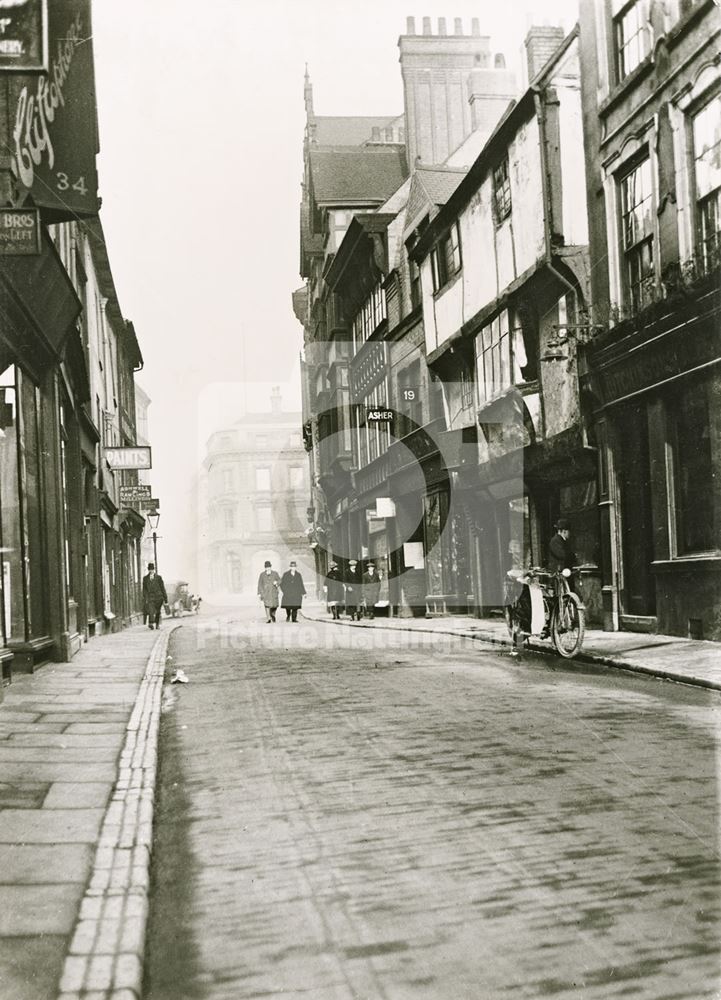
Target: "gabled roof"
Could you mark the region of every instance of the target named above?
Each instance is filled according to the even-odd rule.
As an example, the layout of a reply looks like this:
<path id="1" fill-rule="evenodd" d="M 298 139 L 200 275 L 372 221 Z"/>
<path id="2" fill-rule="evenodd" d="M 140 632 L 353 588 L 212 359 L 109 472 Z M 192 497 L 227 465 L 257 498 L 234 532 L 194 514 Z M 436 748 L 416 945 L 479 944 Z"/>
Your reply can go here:
<path id="1" fill-rule="evenodd" d="M 466 174 L 465 170 L 458 168 L 429 168 L 418 166 L 413 174 L 411 184 L 406 215 L 406 229 L 413 229 L 424 215 L 428 215 L 429 211 L 445 204 L 462 181 Z"/>
<path id="2" fill-rule="evenodd" d="M 341 205 L 345 204 L 368 205 L 381 203 L 400 186 L 408 173 L 404 147 L 376 146 L 352 147 L 335 146 L 329 147 L 311 147 L 309 153 L 310 177 L 314 201 L 318 206 Z"/>
<path id="3" fill-rule="evenodd" d="M 362 116 L 313 116 L 309 123 L 310 138 L 313 144 L 343 146 L 359 146 L 371 140 L 373 127 L 383 130 L 398 122 L 399 115 L 374 117 Z"/>

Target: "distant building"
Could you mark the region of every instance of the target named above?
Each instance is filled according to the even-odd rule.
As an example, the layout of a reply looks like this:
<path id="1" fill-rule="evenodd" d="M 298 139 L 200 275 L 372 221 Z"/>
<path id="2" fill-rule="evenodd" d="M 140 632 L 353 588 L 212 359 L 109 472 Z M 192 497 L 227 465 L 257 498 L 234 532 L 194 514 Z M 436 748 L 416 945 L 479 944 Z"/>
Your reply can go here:
<path id="1" fill-rule="evenodd" d="M 309 556 L 306 510 L 309 492 L 307 458 L 302 439 L 300 412 L 283 412 L 280 391 L 274 388 L 269 411 L 247 414 L 230 427 L 219 430 L 210 437 L 199 484 L 205 510 L 198 511 L 203 543 L 199 558 L 201 569 L 199 592 L 213 600 L 232 599 L 234 595 L 253 595 L 264 560 L 270 560 L 276 570 L 286 568 L 291 557 L 300 563 Z"/>

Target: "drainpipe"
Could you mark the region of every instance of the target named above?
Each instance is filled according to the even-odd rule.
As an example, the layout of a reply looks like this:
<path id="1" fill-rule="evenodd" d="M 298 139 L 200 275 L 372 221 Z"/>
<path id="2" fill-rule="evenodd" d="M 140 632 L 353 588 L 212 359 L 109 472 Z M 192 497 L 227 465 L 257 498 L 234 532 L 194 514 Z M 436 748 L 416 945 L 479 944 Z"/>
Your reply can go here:
<path id="1" fill-rule="evenodd" d="M 534 87 L 534 104 L 539 123 L 540 139 L 541 174 L 544 211 L 544 237 L 546 253 L 546 265 L 554 276 L 571 292 L 578 296 L 580 289 L 567 280 L 554 266 L 551 239 L 551 226 L 550 222 L 551 206 L 549 170 L 547 151 L 547 127 L 545 105 L 539 88 Z"/>

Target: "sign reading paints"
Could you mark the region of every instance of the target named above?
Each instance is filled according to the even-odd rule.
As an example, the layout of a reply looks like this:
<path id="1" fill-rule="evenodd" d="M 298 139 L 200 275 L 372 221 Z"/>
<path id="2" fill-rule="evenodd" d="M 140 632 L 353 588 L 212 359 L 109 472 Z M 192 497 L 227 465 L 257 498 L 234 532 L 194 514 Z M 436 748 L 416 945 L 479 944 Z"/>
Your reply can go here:
<path id="1" fill-rule="evenodd" d="M 0 0 L 0 70 L 9 70 L 17 72 L 45 70 L 47 66 L 47 9 L 46 0 Z"/>
<path id="2" fill-rule="evenodd" d="M 152 468 L 151 459 L 151 448 L 147 446 L 137 446 L 109 447 L 105 448 L 105 456 L 109 466 L 112 470 L 133 469 L 148 469 Z"/>
<path id="3" fill-rule="evenodd" d="M 10 150 L 13 169 L 20 184 L 32 194 L 34 203 L 40 207 L 48 221 L 70 220 L 75 216 L 97 215 L 98 209 L 96 158 L 98 146 L 91 21 L 89 0 L 52 0 L 48 9 L 48 56 L 47 71 L 32 75 L 22 73 L 8 74 L 9 134 L 4 143 Z M 4 1 L 0 0 L 0 19 Z"/>

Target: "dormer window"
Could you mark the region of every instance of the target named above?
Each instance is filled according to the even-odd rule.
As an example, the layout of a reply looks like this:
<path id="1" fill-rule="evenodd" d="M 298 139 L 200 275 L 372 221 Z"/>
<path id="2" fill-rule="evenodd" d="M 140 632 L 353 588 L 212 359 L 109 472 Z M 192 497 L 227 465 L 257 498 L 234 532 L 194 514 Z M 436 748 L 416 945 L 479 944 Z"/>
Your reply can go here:
<path id="1" fill-rule="evenodd" d="M 460 271 L 462 264 L 459 223 L 455 222 L 446 234 L 432 250 L 431 259 L 434 291 L 438 292 L 442 288 Z"/>

